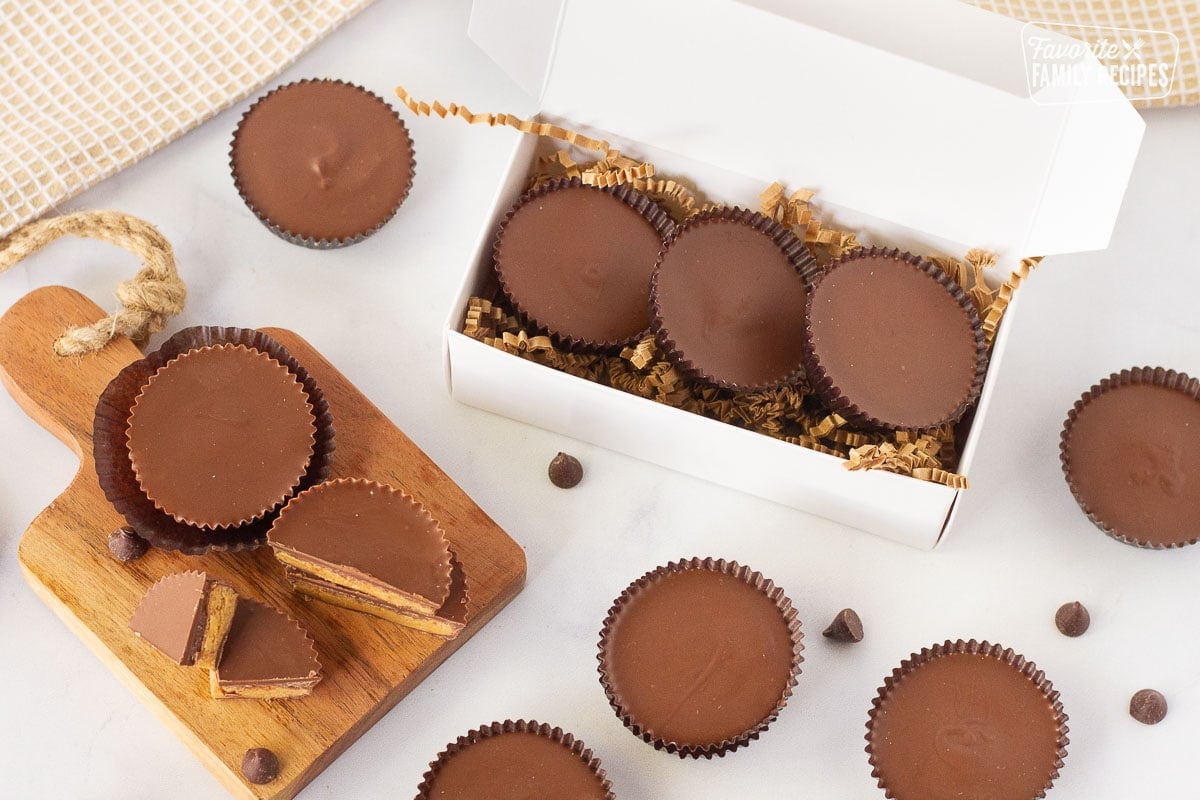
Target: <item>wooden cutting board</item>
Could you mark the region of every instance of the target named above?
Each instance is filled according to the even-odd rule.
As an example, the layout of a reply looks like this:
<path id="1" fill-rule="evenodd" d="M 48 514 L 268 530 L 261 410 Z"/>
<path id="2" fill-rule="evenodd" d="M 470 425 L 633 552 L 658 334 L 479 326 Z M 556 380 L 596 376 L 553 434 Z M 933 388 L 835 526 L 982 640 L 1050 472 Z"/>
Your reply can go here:
<path id="1" fill-rule="evenodd" d="M 292 594 L 270 549 L 189 557 L 154 549 L 133 564 L 118 563 L 107 551 L 107 534 L 125 522 L 102 495 L 92 457 L 92 418 L 99 395 L 114 375 L 143 354 L 127 339 L 119 338 L 97 354 L 65 359 L 54 354 L 50 344 L 67 328 L 97 321 L 105 313 L 83 295 L 62 286 L 32 291 L 0 318 L 0 379 L 24 410 L 77 453 L 81 467 L 69 487 L 34 520 L 19 543 L 19 560 L 30 586 L 130 689 L 177 734 L 236 797 L 290 799 L 510 601 L 523 587 L 526 567 L 523 550 L 334 367 L 297 334 L 282 329 L 263 329 L 287 348 L 323 388 L 333 414 L 337 445 L 332 457 L 332 477 L 360 476 L 404 488 L 438 518 L 463 564 L 470 593 L 469 621 L 459 636 L 448 641 L 367 616 Z M 187 569 L 205 570 L 231 583 L 240 594 L 272 604 L 302 621 L 317 644 L 325 675 L 310 697 L 281 701 L 209 699 L 207 670 L 177 666 L 127 630 L 128 619 L 147 588 L 161 576 Z M 281 777 L 265 787 L 248 784 L 239 773 L 243 753 L 251 747 L 269 747 L 281 757 Z M 400 797 L 412 788 L 396 787 Z"/>

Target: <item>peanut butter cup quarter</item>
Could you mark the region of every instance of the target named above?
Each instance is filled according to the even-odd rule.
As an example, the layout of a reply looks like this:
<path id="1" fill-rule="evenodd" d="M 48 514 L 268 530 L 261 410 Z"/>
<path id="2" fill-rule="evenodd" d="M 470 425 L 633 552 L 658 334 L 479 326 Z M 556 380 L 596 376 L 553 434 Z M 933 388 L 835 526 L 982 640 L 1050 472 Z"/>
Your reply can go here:
<path id="1" fill-rule="evenodd" d="M 991 800 L 1030 800 L 1043 797 L 1059 774 L 1066 752 L 1067 719 L 1056 691 L 1032 662 L 996 644 L 958 641 L 929 647 L 902 663 L 885 682 L 869 714 L 867 740 L 870 765 L 887 797 L 897 800 L 938 800 L 954 798 L 987 798 Z"/>
<path id="2" fill-rule="evenodd" d="M 257 520 L 280 505 L 298 487 L 313 454 L 316 429 L 313 411 L 303 385 L 288 369 L 265 353 L 244 346 L 222 345 L 190 350 L 165 364 L 147 380 L 129 412 L 127 432 L 128 455 L 139 486 L 154 505 L 180 522 L 209 529 L 236 527 Z"/>
<path id="3" fill-rule="evenodd" d="M 501 288 L 514 307 L 535 327 L 547 330 L 558 342 L 569 349 L 610 350 L 635 341 L 650 328 L 647 301 L 650 277 L 664 237 L 674 228 L 669 216 L 649 199 L 629 187 L 601 188 L 583 185 L 578 179 L 553 181 L 522 195 L 502 224 L 494 244 L 494 264 Z"/>
<path id="4" fill-rule="evenodd" d="M 239 598 L 218 664 L 210 673 L 210 690 L 214 698 L 248 698 L 269 699 L 297 697 L 309 694 L 322 677 L 322 668 L 314 643 L 303 626 L 285 613 L 265 604 L 244 597 Z"/>
<path id="5" fill-rule="evenodd" d="M 802 662 L 800 621 L 783 591 L 757 573 L 732 562 L 694 559 L 667 565 L 636 580 L 615 602 L 602 631 L 599 656 L 601 681 L 612 706 L 627 727 L 658 748 L 692 757 L 721 755 L 753 740 L 774 720 L 791 695 Z"/>
<path id="6" fill-rule="evenodd" d="M 694 379 L 732 390 L 758 390 L 797 380 L 803 372 L 806 300 L 816 265 L 802 241 L 771 219 L 740 208 L 706 211 L 689 218 L 669 237 L 656 265 L 651 285 L 652 327 L 663 350 L 678 367 Z"/>
<path id="7" fill-rule="evenodd" d="M 847 419 L 874 428 L 923 430 L 958 421 L 978 398 L 987 364 L 986 346 L 978 313 L 959 285 L 933 263 L 899 251 L 875 248 L 855 251 L 833 263 L 812 289 L 808 304 L 807 368 L 810 381 L 824 402 Z"/>
<path id="8" fill-rule="evenodd" d="M 1122 542 L 1153 548 L 1181 547 L 1200 540 L 1200 396 L 1200 380 L 1167 369 L 1144 367 L 1115 373 L 1091 388 L 1071 409 L 1061 437 L 1061 458 L 1068 485 L 1082 509 L 1097 526 Z"/>
<path id="9" fill-rule="evenodd" d="M 334 247 L 358 242 L 387 222 L 406 198 L 412 183 L 415 167 L 412 144 L 406 126 L 389 104 L 365 89 L 339 80 L 302 80 L 273 90 L 254 104 L 243 117 L 232 139 L 231 168 L 237 189 L 251 210 L 273 231 L 291 242 L 319 248 Z"/>

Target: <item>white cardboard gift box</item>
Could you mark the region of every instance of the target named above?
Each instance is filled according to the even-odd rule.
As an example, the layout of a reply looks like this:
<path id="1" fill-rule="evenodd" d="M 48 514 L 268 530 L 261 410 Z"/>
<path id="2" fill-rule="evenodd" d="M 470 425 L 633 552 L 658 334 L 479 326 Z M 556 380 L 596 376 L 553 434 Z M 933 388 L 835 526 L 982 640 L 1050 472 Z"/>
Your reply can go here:
<path id="1" fill-rule="evenodd" d="M 539 117 L 607 140 L 627 154 L 656 164 L 659 175 L 686 178 L 710 199 L 757 209 L 758 194 L 773 181 L 815 190 L 822 220 L 857 231 L 862 242 L 960 257 L 973 246 L 998 254 L 997 282 L 1023 257 L 1082 251 L 1106 247 L 1143 132 L 1143 121 L 1089 55 L 1084 59 L 1097 78 L 1067 102 L 1041 103 L 1027 91 L 1021 23 L 949 0 L 911 4 L 877 0 L 475 0 L 469 35 L 541 104 Z M 535 137 L 514 135 L 510 161 L 446 324 L 445 367 L 450 390 L 457 400 L 835 520 L 916 547 L 933 548 L 950 528 L 959 489 L 881 471 L 851 472 L 836 458 L 606 387 L 514 357 L 461 334 L 467 299 L 489 289 L 494 229 L 526 185 L 539 144 Z M 995 386 L 987 380 L 957 469 L 967 475 Z M 1008 333 L 1019 320 L 1019 302 L 1011 304 L 994 344 L 990 374 L 1003 358 Z"/>

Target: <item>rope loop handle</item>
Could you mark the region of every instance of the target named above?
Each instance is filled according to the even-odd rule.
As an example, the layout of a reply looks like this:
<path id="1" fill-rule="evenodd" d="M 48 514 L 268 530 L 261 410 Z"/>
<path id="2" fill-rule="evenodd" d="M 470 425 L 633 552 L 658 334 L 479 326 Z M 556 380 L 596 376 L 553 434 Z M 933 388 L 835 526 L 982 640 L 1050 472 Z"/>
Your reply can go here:
<path id="1" fill-rule="evenodd" d="M 187 294 L 186 287 L 178 274 L 171 244 L 153 225 L 137 217 L 114 211 L 85 211 L 34 221 L 0 240 L 0 274 L 59 238 L 69 235 L 100 240 L 116 245 L 138 256 L 144 265 L 132 279 L 118 284 L 116 293 L 121 309 L 90 325 L 70 329 L 54 342 L 54 351 L 61 356 L 81 355 L 99 350 L 120 334 L 124 334 L 140 347 L 144 345 L 151 335 L 162 330 L 169 318 L 183 311 Z"/>

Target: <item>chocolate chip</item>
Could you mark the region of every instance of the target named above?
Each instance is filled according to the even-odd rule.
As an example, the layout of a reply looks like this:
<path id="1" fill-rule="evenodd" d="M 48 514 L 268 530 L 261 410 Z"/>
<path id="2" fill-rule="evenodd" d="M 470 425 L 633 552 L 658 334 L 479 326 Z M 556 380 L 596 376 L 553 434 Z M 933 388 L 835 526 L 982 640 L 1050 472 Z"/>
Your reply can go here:
<path id="1" fill-rule="evenodd" d="M 1143 689 L 1133 695 L 1130 702 L 1129 713 L 1134 719 L 1144 724 L 1153 725 L 1163 720 L 1167 712 L 1167 701 L 1161 693 L 1153 689 Z"/>
<path id="2" fill-rule="evenodd" d="M 270 783 L 278 777 L 280 765 L 279 760 L 274 752 L 265 748 L 253 748 L 246 751 L 242 761 L 241 769 L 244 776 L 249 782 L 260 785 Z"/>
<path id="3" fill-rule="evenodd" d="M 1062 605 L 1055 614 L 1055 623 L 1059 631 L 1067 637 L 1078 637 L 1087 631 L 1090 625 L 1090 615 L 1087 609 L 1080 602 L 1076 601 Z"/>
<path id="4" fill-rule="evenodd" d="M 110 535 L 108 541 L 109 550 L 115 559 L 124 563 L 128 563 L 137 560 L 147 552 L 149 545 L 147 541 L 139 536 L 134 529 L 128 526 L 124 526 L 113 531 Z"/>
<path id="5" fill-rule="evenodd" d="M 566 489 L 571 488 L 579 484 L 583 477 L 583 468 L 578 459 L 560 451 L 548 465 L 548 475 L 551 482 L 557 487 Z"/>
<path id="6" fill-rule="evenodd" d="M 839 612 L 830 624 L 823 632 L 824 636 L 836 641 L 853 643 L 862 641 L 864 633 L 860 618 L 853 609 L 847 608 Z"/>

